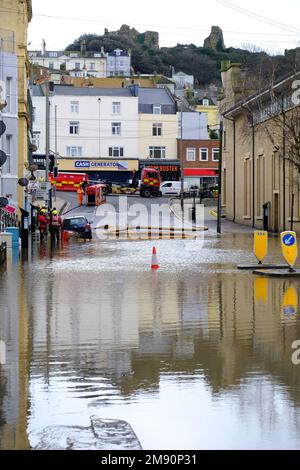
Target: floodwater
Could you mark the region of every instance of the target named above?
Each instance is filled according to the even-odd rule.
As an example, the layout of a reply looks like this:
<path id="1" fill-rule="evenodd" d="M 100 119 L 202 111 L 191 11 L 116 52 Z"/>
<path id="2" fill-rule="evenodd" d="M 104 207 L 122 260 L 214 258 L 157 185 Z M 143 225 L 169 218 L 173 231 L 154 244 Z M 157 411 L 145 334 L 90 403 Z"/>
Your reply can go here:
<path id="1" fill-rule="evenodd" d="M 13 259 L 5 270 L 0 270 L 0 329 L 1 351 L 0 382 L 0 449 L 64 448 L 59 436 L 74 432 L 83 447 L 89 445 L 85 434 L 90 425 L 91 416 L 101 419 L 125 421 L 130 425 L 144 449 L 300 449 L 300 366 L 292 363 L 293 342 L 300 339 L 300 321 L 298 305 L 299 284 L 297 280 L 260 279 L 247 272 L 237 272 L 235 263 L 251 262 L 252 237 L 248 233 L 207 239 L 202 246 L 193 240 L 155 241 L 161 270 L 152 273 L 150 267 L 153 242 L 99 241 L 88 243 L 71 242 L 66 246 L 51 251 L 49 247 L 36 244 L 21 263 Z M 270 239 L 271 260 L 280 261 L 278 239 Z"/>

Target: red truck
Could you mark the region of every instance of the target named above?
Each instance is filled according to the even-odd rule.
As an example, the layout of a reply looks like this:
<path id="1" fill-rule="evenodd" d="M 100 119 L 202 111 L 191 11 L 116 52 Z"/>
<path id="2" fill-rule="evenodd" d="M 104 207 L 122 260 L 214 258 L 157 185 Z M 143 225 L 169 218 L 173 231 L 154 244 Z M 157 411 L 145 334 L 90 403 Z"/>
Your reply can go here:
<path id="1" fill-rule="evenodd" d="M 151 168 L 144 168 L 142 171 L 141 176 L 140 195 L 141 197 L 150 198 L 151 196 L 158 197 L 160 196 L 160 191 L 161 179 L 159 170 Z"/>

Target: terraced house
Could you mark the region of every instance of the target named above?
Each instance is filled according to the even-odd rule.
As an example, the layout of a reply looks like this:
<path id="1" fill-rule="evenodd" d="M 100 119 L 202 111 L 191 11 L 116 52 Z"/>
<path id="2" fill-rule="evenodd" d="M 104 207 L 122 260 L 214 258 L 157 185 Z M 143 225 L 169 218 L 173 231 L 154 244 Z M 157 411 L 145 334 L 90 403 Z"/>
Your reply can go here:
<path id="1" fill-rule="evenodd" d="M 300 73 L 295 73 L 271 84 L 259 92 L 255 91 L 255 82 L 241 72 L 239 64 L 224 63 L 222 74 L 224 96 L 221 102 L 221 112 L 224 124 L 223 173 L 223 204 L 226 209 L 227 218 L 236 222 L 260 229 L 264 226 L 264 217 L 270 231 L 277 232 L 291 228 L 300 229 L 300 181 L 299 177 L 300 163 L 300 102 L 299 97 Z"/>

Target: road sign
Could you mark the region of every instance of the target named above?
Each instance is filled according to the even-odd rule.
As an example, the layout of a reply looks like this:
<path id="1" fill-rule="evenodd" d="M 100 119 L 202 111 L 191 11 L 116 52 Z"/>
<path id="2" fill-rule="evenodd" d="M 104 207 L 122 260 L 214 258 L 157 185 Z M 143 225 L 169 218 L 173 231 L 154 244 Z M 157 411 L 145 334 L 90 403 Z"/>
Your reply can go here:
<path id="1" fill-rule="evenodd" d="M 283 232 L 281 235 L 281 240 L 282 252 L 285 259 L 290 267 L 291 268 L 293 268 L 296 262 L 298 255 L 297 241 L 297 237 L 295 232 Z"/>
<path id="2" fill-rule="evenodd" d="M 268 252 L 268 232 L 264 231 L 256 231 L 254 234 L 254 253 L 260 264 L 262 264 L 262 263 Z"/>

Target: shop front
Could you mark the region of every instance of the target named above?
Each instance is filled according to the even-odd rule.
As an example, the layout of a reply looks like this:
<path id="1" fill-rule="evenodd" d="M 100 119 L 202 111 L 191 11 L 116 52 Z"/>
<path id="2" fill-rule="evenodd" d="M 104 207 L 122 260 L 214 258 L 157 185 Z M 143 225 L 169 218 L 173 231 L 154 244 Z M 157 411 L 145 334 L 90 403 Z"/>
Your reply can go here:
<path id="1" fill-rule="evenodd" d="M 89 181 L 99 181 L 113 183 L 129 184 L 132 180 L 136 178 L 136 175 L 139 170 L 139 159 L 133 159 L 120 160 L 112 159 L 73 159 L 69 158 L 67 159 L 58 159 L 57 161 L 59 172 L 84 173 L 88 174 Z"/>
<path id="2" fill-rule="evenodd" d="M 184 173 L 184 177 L 189 187 L 197 185 L 199 189 L 204 190 L 208 190 L 212 189 L 216 187 L 218 183 L 218 170 L 214 169 L 185 168 Z"/>
<path id="3" fill-rule="evenodd" d="M 179 181 L 181 173 L 180 164 L 179 160 L 170 160 L 166 161 L 158 160 L 149 160 L 140 160 L 140 171 L 147 167 L 148 168 L 152 168 L 159 169 L 161 176 L 162 181 Z"/>

